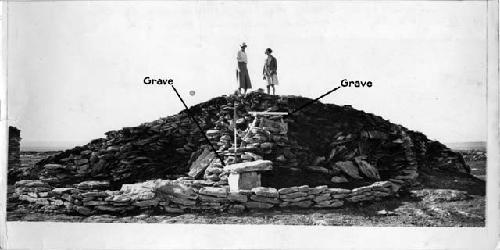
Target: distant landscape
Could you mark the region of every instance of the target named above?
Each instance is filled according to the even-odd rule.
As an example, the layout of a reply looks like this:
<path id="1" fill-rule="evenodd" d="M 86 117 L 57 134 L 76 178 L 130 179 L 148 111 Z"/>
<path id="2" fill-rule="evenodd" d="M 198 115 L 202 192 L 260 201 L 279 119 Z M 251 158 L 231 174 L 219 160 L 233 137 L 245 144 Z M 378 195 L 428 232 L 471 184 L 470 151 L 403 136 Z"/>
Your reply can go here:
<path id="1" fill-rule="evenodd" d="M 91 139 L 87 140 L 89 141 L 25 141 L 21 140 L 21 151 L 28 152 L 40 152 L 57 151 L 61 151 L 75 147 L 75 146 L 87 144 Z"/>
<path id="2" fill-rule="evenodd" d="M 454 150 L 475 150 L 486 151 L 486 149 L 487 143 L 484 141 L 475 141 L 473 142 L 461 142 L 443 143 L 446 145 L 451 149 Z"/>

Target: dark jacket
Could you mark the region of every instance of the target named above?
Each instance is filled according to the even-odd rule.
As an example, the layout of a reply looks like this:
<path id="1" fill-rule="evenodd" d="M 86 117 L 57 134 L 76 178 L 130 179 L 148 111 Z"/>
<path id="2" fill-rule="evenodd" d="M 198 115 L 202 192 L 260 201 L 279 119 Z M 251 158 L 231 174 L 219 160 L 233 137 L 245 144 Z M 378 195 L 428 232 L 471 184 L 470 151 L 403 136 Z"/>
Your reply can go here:
<path id="1" fill-rule="evenodd" d="M 277 73 L 277 62 L 276 58 L 271 55 L 271 59 L 269 62 L 266 58 L 266 61 L 263 68 L 263 74 L 266 75 L 272 75 Z"/>

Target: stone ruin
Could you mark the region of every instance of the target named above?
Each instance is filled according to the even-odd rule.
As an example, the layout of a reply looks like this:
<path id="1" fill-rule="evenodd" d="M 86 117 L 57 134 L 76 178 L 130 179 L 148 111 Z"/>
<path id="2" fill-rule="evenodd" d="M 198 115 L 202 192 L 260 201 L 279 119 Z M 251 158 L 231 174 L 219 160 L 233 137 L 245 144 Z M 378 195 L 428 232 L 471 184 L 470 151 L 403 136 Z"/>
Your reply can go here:
<path id="1" fill-rule="evenodd" d="M 42 160 L 29 170 L 29 174 L 15 176 L 16 183 L 15 197 L 27 207 L 51 213 L 73 213 L 87 215 L 101 213 L 128 213 L 142 211 L 154 211 L 168 213 L 181 213 L 189 211 L 216 211 L 239 212 L 254 209 L 268 209 L 282 207 L 311 208 L 335 208 L 346 204 L 373 201 L 395 196 L 418 183 L 419 174 L 435 172 L 468 175 L 470 171 L 460 154 L 452 151 L 439 142 L 430 140 L 424 135 L 370 114 L 345 106 L 315 103 L 292 115 L 286 115 L 311 100 L 294 96 L 272 96 L 259 93 L 252 93 L 245 97 L 221 96 L 190 108 L 220 157 L 211 150 L 202 133 L 183 110 L 178 114 L 140 125 L 106 133 L 106 138 L 95 139 L 85 145 L 73 148 Z"/>
<path id="2" fill-rule="evenodd" d="M 19 174 L 19 169 L 21 168 L 20 153 L 20 143 L 21 139 L 20 134 L 20 130 L 15 127 L 11 126 L 9 126 L 8 137 L 9 138 L 8 145 L 8 176 L 9 184 L 14 184 L 15 178 L 16 180 L 16 175 Z"/>

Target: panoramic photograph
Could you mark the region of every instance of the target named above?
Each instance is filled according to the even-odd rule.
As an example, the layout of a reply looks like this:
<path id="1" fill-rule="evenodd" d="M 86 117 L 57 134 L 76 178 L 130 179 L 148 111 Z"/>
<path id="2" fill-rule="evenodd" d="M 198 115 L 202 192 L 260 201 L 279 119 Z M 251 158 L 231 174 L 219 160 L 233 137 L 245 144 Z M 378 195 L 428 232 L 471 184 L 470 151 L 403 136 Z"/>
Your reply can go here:
<path id="1" fill-rule="evenodd" d="M 7 38 L 8 48 L 8 123 L 7 221 L 16 222 L 216 224 L 397 227 L 485 227 L 487 159 L 487 36 L 486 3 L 482 1 L 428 3 L 424 1 L 363 3 L 338 1 L 290 2 L 271 1 L 261 2 L 206 1 L 99 2 L 67 1 L 23 2 L 9 2 Z"/>

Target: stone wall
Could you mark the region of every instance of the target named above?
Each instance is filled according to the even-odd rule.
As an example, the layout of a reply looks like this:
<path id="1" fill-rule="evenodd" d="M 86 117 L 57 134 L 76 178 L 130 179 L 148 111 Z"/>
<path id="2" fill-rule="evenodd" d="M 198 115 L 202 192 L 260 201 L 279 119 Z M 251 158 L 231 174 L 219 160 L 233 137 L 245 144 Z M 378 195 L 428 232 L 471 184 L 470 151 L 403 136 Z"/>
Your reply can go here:
<path id="1" fill-rule="evenodd" d="M 100 181 L 88 181 L 77 184 L 69 188 L 55 188 L 40 180 L 24 180 L 16 182 L 14 196 L 20 200 L 21 206 L 43 212 L 87 215 L 108 213 L 115 214 L 127 214 L 143 212 L 172 213 L 199 212 L 207 211 L 237 213 L 257 209 L 300 208 L 334 208 L 341 207 L 347 204 L 379 200 L 396 195 L 402 186 L 398 183 L 387 181 L 379 181 L 366 186 L 352 189 L 332 188 L 325 186 L 310 187 L 306 185 L 277 189 L 273 188 L 261 187 L 235 192 L 229 192 L 229 186 L 214 186 L 214 182 L 203 180 L 184 180 L 155 180 L 134 184 L 124 184 L 120 190 L 113 191 L 107 190 L 109 183 Z"/>
<path id="2" fill-rule="evenodd" d="M 20 155 L 20 143 L 21 139 L 20 134 L 20 130 L 14 127 L 10 126 L 9 125 L 8 158 L 8 180 L 9 184 L 13 184 L 15 181 L 18 172 L 21 166 Z"/>

